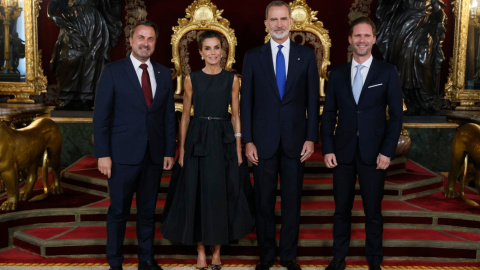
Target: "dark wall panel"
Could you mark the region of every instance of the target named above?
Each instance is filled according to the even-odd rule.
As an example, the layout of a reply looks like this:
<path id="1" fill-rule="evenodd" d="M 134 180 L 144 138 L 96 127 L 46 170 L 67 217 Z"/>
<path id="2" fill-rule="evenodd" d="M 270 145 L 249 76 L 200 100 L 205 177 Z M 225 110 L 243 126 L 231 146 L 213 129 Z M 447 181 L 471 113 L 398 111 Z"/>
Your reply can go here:
<path id="1" fill-rule="evenodd" d="M 217 7 L 224 10 L 222 16 L 230 21 L 232 27 L 235 31 L 238 43 L 236 50 L 236 62 L 233 67 L 241 72 L 244 54 L 247 50 L 263 43 L 265 35 L 264 18 L 265 8 L 270 0 L 244 0 L 240 1 L 222 0 L 211 0 Z M 307 0 L 308 5 L 314 10 L 319 11 L 317 18 L 323 22 L 325 28 L 329 31 L 332 42 L 331 55 L 332 67 L 347 61 L 348 34 L 349 24 L 348 15 L 354 0 L 337 0 L 333 1 L 321 0 Z M 177 19 L 185 17 L 185 10 L 194 0 L 176 0 L 172 1 L 158 0 L 145 0 L 148 13 L 147 19 L 154 21 L 159 25 L 160 33 L 153 59 L 169 67 L 173 67 L 171 51 L 170 39 L 173 32 L 172 27 L 177 25 Z M 58 36 L 59 28 L 48 20 L 46 12 L 49 0 L 43 0 L 38 20 L 39 26 L 39 47 L 42 51 L 43 66 L 48 80 L 48 84 L 55 84 L 56 80 L 54 75 L 49 71 L 49 63 L 55 42 Z M 453 55 L 453 40 L 454 18 L 451 5 L 452 0 L 445 0 L 448 23 L 446 37 L 443 48 L 446 59 L 442 66 L 442 75 L 441 88 L 445 84 L 448 73 L 448 59 Z M 123 34 L 119 37 L 119 44 L 111 51 L 111 60 L 117 60 L 125 57 L 125 38 Z M 371 4 L 371 18 L 374 18 L 377 1 L 373 0 Z M 125 20 L 123 15 L 121 20 Z"/>

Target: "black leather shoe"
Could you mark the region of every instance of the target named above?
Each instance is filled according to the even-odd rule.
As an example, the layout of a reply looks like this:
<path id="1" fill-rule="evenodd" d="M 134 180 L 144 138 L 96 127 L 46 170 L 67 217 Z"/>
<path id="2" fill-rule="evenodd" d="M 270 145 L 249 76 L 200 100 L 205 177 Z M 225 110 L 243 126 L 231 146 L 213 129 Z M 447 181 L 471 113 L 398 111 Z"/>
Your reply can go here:
<path id="1" fill-rule="evenodd" d="M 273 264 L 273 263 L 266 262 L 262 261 L 261 261 L 256 265 L 255 270 L 269 270 L 270 268 Z"/>
<path id="2" fill-rule="evenodd" d="M 123 270 L 122 266 L 110 266 L 109 270 Z"/>
<path id="3" fill-rule="evenodd" d="M 153 260 L 151 261 L 139 262 L 138 266 L 138 270 L 164 270 L 159 266 L 158 266 L 157 262 Z"/>
<path id="4" fill-rule="evenodd" d="M 280 265 L 287 268 L 287 270 L 301 270 L 301 268 L 298 263 L 294 260 L 290 260 L 292 261 L 280 261 Z"/>
<path id="5" fill-rule="evenodd" d="M 344 259 L 333 259 L 330 263 L 325 269 L 326 270 L 344 270 L 346 268 L 345 261 Z"/>
<path id="6" fill-rule="evenodd" d="M 379 265 L 369 265 L 369 270 L 381 270 L 381 266 Z"/>

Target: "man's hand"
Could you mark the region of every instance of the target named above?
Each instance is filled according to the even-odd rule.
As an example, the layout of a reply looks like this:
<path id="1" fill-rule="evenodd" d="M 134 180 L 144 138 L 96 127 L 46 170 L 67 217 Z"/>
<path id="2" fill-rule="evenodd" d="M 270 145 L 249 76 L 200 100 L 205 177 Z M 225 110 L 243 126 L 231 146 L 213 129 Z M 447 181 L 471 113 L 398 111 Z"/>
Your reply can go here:
<path id="1" fill-rule="evenodd" d="M 258 165 L 258 156 L 256 146 L 252 143 L 254 142 L 250 142 L 245 145 L 245 150 L 247 158 L 249 161 L 256 165 Z"/>
<path id="2" fill-rule="evenodd" d="M 314 152 L 314 142 L 312 141 L 305 141 L 305 142 L 302 149 L 301 154 L 301 159 L 300 159 L 302 163 L 309 159 Z"/>
<path id="3" fill-rule="evenodd" d="M 100 157 L 102 158 L 98 158 L 98 169 L 102 174 L 107 176 L 107 178 L 110 178 L 111 176 L 112 161 L 110 157 Z"/>
<path id="4" fill-rule="evenodd" d="M 164 157 L 164 161 L 163 168 L 165 170 L 171 170 L 173 168 L 174 162 L 174 158 L 172 157 Z"/>
<path id="5" fill-rule="evenodd" d="M 338 165 L 337 163 L 335 154 L 331 153 L 324 155 L 324 161 L 328 169 L 329 168 L 333 168 L 337 166 Z"/>
<path id="6" fill-rule="evenodd" d="M 379 153 L 378 157 L 377 158 L 377 165 L 376 169 L 386 170 L 389 166 L 391 161 L 390 158 Z"/>

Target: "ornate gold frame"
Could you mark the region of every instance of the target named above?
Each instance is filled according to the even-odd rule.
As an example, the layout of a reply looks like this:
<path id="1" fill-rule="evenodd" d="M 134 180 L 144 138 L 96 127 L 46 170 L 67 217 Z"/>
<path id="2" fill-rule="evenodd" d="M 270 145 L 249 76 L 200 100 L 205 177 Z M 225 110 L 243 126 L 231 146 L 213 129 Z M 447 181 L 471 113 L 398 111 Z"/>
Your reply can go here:
<path id="1" fill-rule="evenodd" d="M 456 0 L 453 10 L 455 17 L 454 44 L 454 49 L 453 56 L 450 60 L 449 64 L 450 64 L 448 80 L 445 86 L 445 97 L 453 102 L 458 102 L 461 104 L 455 108 L 457 110 L 480 110 L 480 107 L 476 107 L 475 103 L 480 102 L 480 89 L 470 90 L 465 90 L 465 71 L 466 65 L 467 43 L 468 30 L 470 6 L 470 0 Z"/>
<path id="2" fill-rule="evenodd" d="M 225 66 L 225 70 L 230 70 L 235 62 L 235 46 L 238 44 L 233 29 L 230 28 L 230 23 L 227 19 L 220 17 L 224 10 L 217 10 L 217 7 L 209 0 L 195 0 L 186 10 L 186 14 L 185 18 L 178 19 L 178 26 L 173 27 L 174 34 L 173 34 L 171 39 L 172 49 L 172 61 L 175 66 L 175 74 L 173 75 L 173 79 L 177 78 L 177 87 L 175 91 L 177 95 L 182 92 L 183 82 L 182 69 L 179 54 L 179 44 L 181 37 L 190 31 L 195 30 L 214 30 L 223 34 L 227 40 L 229 45 L 228 57 Z"/>
<path id="3" fill-rule="evenodd" d="M 12 95 L 15 97 L 6 101 L 9 103 L 34 103 L 34 100 L 30 99 L 30 95 L 39 95 L 43 92 L 46 92 L 47 80 L 43 73 L 41 57 L 41 51 L 38 50 L 38 35 L 37 18 L 39 14 L 41 0 L 24 0 L 25 37 L 25 51 L 26 73 L 26 82 L 0 82 L 0 95 Z"/>
<path id="4" fill-rule="evenodd" d="M 294 22 L 291 28 L 291 31 L 302 31 L 309 32 L 315 35 L 320 39 L 322 43 L 323 53 L 323 60 L 320 68 L 319 66 L 320 88 L 320 96 L 324 97 L 325 95 L 324 86 L 325 80 L 328 80 L 327 69 L 330 64 L 330 47 L 332 46 L 331 41 L 328 34 L 328 30 L 324 29 L 323 22 L 319 21 L 317 17 L 318 11 L 314 11 L 307 5 L 306 0 L 296 0 L 289 3 L 291 10 L 291 15 L 294 20 Z M 271 37 L 270 33 L 266 30 L 268 34 L 265 38 L 265 43 L 269 41 Z"/>

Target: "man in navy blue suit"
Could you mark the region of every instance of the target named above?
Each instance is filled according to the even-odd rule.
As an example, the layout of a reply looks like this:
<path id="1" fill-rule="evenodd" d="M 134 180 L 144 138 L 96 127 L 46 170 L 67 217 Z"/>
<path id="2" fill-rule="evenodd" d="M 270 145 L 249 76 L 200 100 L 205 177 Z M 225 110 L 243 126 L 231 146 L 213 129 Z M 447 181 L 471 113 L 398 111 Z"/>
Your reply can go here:
<path id="1" fill-rule="evenodd" d="M 371 50 L 375 40 L 375 26 L 369 18 L 361 17 L 352 22 L 348 39 L 353 49 L 353 60 L 332 70 L 329 78 L 322 118 L 321 130 L 322 150 L 326 166 L 333 169 L 333 182 L 335 206 L 333 237 L 333 259 L 326 270 L 345 270 L 345 258 L 349 248 L 351 229 L 351 212 L 355 195 L 355 185 L 358 177 L 366 220 L 365 224 L 366 236 L 365 255 L 371 270 L 379 270 L 383 259 L 383 249 L 382 245 L 383 223 L 381 210 L 386 172 L 394 155 L 402 125 L 402 98 L 400 81 L 395 66 L 372 58 Z M 387 105 L 390 118 L 387 120 L 386 113 Z"/>
<path id="2" fill-rule="evenodd" d="M 242 140 L 245 145 L 247 158 L 254 164 L 254 172 L 256 211 L 256 228 L 260 259 L 255 270 L 268 270 L 275 260 L 276 254 L 276 236 L 275 208 L 278 178 L 280 175 L 282 225 L 280 233 L 279 255 L 281 264 L 291 270 L 299 270 L 300 266 L 296 262 L 299 228 L 304 162 L 314 153 L 314 145 L 318 140 L 319 94 L 319 79 L 315 53 L 307 47 L 293 43 L 289 38 L 289 31 L 293 22 L 289 5 L 282 1 L 273 1 L 267 6 L 265 24 L 272 37 L 268 43 L 246 52 L 242 74 L 241 106 L 242 128 L 243 135 Z"/>
<path id="3" fill-rule="evenodd" d="M 136 193 L 137 220 L 136 225 L 138 245 L 139 270 L 156 270 L 161 269 L 154 259 L 153 243 L 155 232 L 155 210 L 162 171 L 172 169 L 175 152 L 175 124 L 173 91 L 169 69 L 149 59 L 153 53 L 158 33 L 158 27 L 150 21 L 142 21 L 133 28 L 129 41 L 133 52 L 124 59 L 105 66 L 97 87 L 94 112 L 94 151 L 98 161 L 98 170 L 107 176 L 110 196 L 110 205 L 107 215 L 107 260 L 112 270 L 122 269 L 123 258 L 122 247 L 125 235 L 126 225 L 134 193 Z"/>

